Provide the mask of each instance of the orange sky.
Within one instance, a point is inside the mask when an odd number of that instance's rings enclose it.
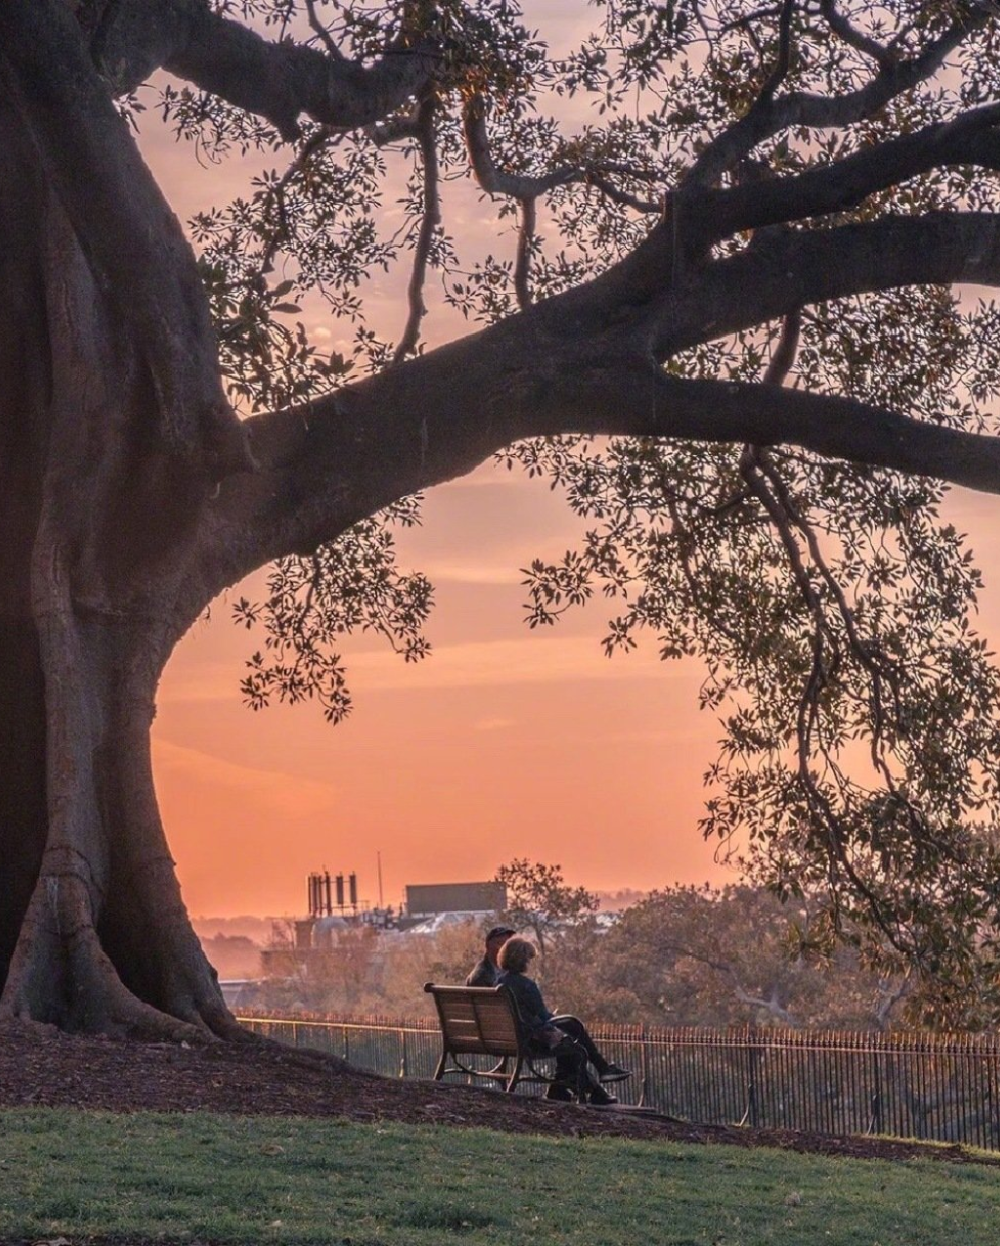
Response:
[[[484,879],[514,855],[561,863],[568,880],[598,889],[651,888],[678,882],[722,881],[729,876],[695,829],[704,795],[701,780],[721,731],[712,716],[697,712],[698,666],[657,661],[653,639],[640,652],[608,661],[600,648],[608,611],[600,600],[543,634],[526,629],[518,569],[537,556],[559,557],[578,530],[566,507],[548,488],[489,466],[428,496],[421,532],[400,535],[403,567],[424,569],[436,585],[438,604],[428,628],[435,654],[415,668],[364,636],[344,645],[355,710],[344,724],[331,728],[316,707],[274,707],[256,715],[242,705],[238,687],[244,660],[256,643],[230,622],[229,605],[222,599],[179,647],[162,683],[154,739],[158,793],[186,900],[193,915],[294,915],[306,908],[305,876],[312,870],[357,871],[361,899],[378,903],[377,853],[381,853],[385,902],[397,904],[406,883]],[[228,197],[246,176],[237,168],[199,170],[187,151],[150,126],[143,149],[180,216]],[[998,500],[957,494],[951,509],[985,567],[1000,562],[996,525]],[[467,194],[447,222],[457,234],[496,219],[494,208]],[[392,288],[380,288],[388,335],[397,335],[404,314]],[[981,620],[988,634],[1000,637],[1000,598],[989,596]]]
[[[241,706],[236,685],[248,642],[226,619],[226,606],[219,602],[212,623],[198,626],[179,651],[163,683],[155,736],[160,795],[188,901],[194,913],[295,912],[304,904],[304,877],[311,869],[356,870],[362,898],[377,902],[376,852],[381,851],[385,899],[395,904],[406,882],[488,878],[498,864],[518,854],[562,863],[568,876],[593,887],[651,887],[680,879],[702,881],[713,873],[711,853],[695,834],[700,778],[717,734],[710,720],[693,712],[699,673],[658,663],[652,650],[609,661],[598,646],[604,618],[598,607],[553,634],[530,633],[523,625],[517,570],[533,553],[564,548],[564,519],[552,495],[486,472],[429,497],[423,534],[412,545],[412,557],[436,582],[439,603],[430,628],[436,652],[417,668],[363,639],[347,649],[356,709],[342,726],[329,727],[316,709],[276,707],[255,715]]]

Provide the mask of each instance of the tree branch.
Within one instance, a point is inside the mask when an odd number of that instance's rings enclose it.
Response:
[[[586,180],[613,202],[623,207],[627,207],[641,214],[663,214],[663,200],[644,200],[623,190],[616,186],[602,174],[591,171]]]
[[[414,254],[414,263],[408,287],[408,317],[404,331],[393,357],[393,364],[398,364],[418,347],[422,320],[426,312],[423,296],[428,261],[435,230],[440,223],[439,172],[434,121],[436,101],[432,95],[420,104],[415,128],[423,165],[423,208],[420,227]]]
[[[493,158],[486,125],[486,104],[481,96],[473,96],[463,108],[463,128],[470,164],[479,186],[489,194],[503,195],[518,200],[521,206],[522,222],[519,235],[518,273],[526,272],[525,223],[530,214],[531,219],[530,230],[534,232],[535,203],[538,198],[562,186],[578,183],[586,183],[595,187],[608,199],[622,207],[627,207],[641,214],[663,213],[663,201],[644,200],[617,187],[610,179],[613,175],[640,176],[635,171],[614,162],[588,167],[581,165],[562,165],[542,175],[532,176],[510,173],[498,168]],[[523,309],[529,300],[525,298],[526,286],[518,280],[517,285],[519,306]]]
[[[487,193],[504,195],[523,201],[536,198],[561,186],[585,180],[586,173],[580,165],[565,165],[538,176],[514,174],[499,169],[493,159],[486,126],[486,104],[482,96],[474,95],[467,102],[463,110],[463,129],[470,161],[476,180]]]
[[[531,305],[532,299],[530,284],[531,255],[536,229],[536,203],[532,197],[521,202],[521,220],[519,225],[517,250],[514,272],[514,282],[519,308],[523,311]]]
[[[399,42],[371,67],[288,40],[269,42],[241,24],[212,12],[205,0],[119,0],[109,21],[102,26],[93,50],[94,59],[118,93],[133,89],[161,67],[192,84],[269,121],[286,140],[299,136],[298,117],[304,113],[320,123],[343,129],[361,128],[384,118],[425,86],[439,63],[439,53],[428,41]]]
[[[853,614],[835,577],[830,573],[813,527],[804,519],[767,451],[755,446],[745,446],[739,468],[749,489],[761,504],[779,538],[800,595],[812,619],[812,663],[799,694],[796,718],[796,749],[798,780],[819,829],[828,844],[829,868],[845,875],[858,895],[864,897],[874,921],[894,947],[903,950],[904,945],[896,925],[882,900],[860,875],[845,845],[842,822],[836,815],[815,770],[818,756],[830,769],[836,764],[823,737],[821,701],[842,659],[842,645],[799,544],[798,535],[804,537],[811,565],[829,589],[854,658],[870,675],[873,716],[871,756],[890,792],[896,792],[892,777],[881,751],[884,724],[881,712],[881,692],[883,681],[896,685],[892,669],[874,658],[858,633]]]
[[[700,222],[709,242],[743,231],[856,208],[872,194],[934,169],[969,164],[990,169],[1000,169],[1000,105],[994,104],[969,111],[948,122],[934,124],[821,167],[787,178],[776,178],[725,189],[711,189],[686,195],[689,217]]]
[[[835,0],[821,0],[820,9],[830,28],[844,43],[874,60],[885,71],[891,71],[897,57],[888,47],[858,31],[838,9]]]
[[[769,998],[754,995],[743,987],[733,971],[730,971],[733,987],[733,992],[737,1000],[745,1006],[765,1011],[778,1019],[790,1028],[799,1028],[801,1023],[784,1007],[780,1004],[777,994],[778,988],[776,984],[772,986],[771,994]]]
[[[987,13],[970,14],[956,23],[918,55],[908,60],[890,60],[880,66],[878,74],[863,87],[840,96],[830,97],[798,92],[779,97],[762,94],[747,114],[708,144],[687,175],[685,185],[709,186],[717,184],[722,175],[750,153],[760,143],[793,126],[817,128],[846,127],[871,117],[892,100],[933,75],[953,50],[990,19]]]
[[[797,445],[822,455],[852,460],[1000,493],[1000,439],[939,427],[847,398],[812,394],[768,384],[683,380],[665,374],[656,362],[677,350],[785,315],[812,302],[916,282],[1000,282],[1000,216],[944,213],[792,234],[733,258],[712,263],[655,301],[671,268],[667,248],[642,248],[623,266],[579,289],[535,305],[527,312],[353,385],[311,406],[254,417],[245,424],[262,471],[252,478],[226,484],[204,530],[201,554],[219,578],[215,592],[273,556],[311,550],[383,505],[468,472],[497,450],[523,437],[579,433]]]
[[[792,308],[913,284],[973,283],[1000,286],[1000,214],[940,212],[916,217],[885,217],[872,222],[844,225],[826,230],[774,231],[742,254],[713,262],[688,274],[681,284],[671,286],[672,258],[669,235],[658,230],[629,259],[597,281],[607,281],[609,301],[631,298],[637,338],[645,327],[653,354],[662,360],[679,351],[785,315]]]
[[[779,32],[778,55],[775,67],[761,91],[755,106],[768,103],[773,99],[782,83],[787,79],[791,66],[791,25],[798,0],[783,0],[779,20]]]
[[[648,370],[643,377],[635,363],[618,367],[602,403],[602,386],[595,376],[586,396],[591,415],[545,431],[675,437],[720,442],[743,440],[758,444],[793,444],[823,455],[935,478],[993,493],[1000,492],[1000,438],[947,429],[851,399],[759,384],[705,380],[684,380]]]
[[[214,477],[250,467],[243,432],[225,397],[220,379],[215,335],[194,256],[180,226],[160,192],[90,60],[77,25],[66,5],[56,0],[9,0],[0,6],[0,71],[38,150],[38,158],[67,215],[96,278],[134,326],[149,367],[156,393],[160,430],[168,446]]]
[[[800,308],[795,308],[784,317],[778,341],[762,379],[765,384],[783,385],[795,361],[800,337],[802,316]]]
[[[373,124],[366,128],[366,133],[378,147],[388,146],[394,143],[419,139],[419,119],[421,108],[420,103],[415,103],[402,114]]]
[[[490,331],[400,365],[313,406],[252,418],[247,424],[261,471],[250,478],[228,482],[203,526],[201,555],[217,580],[212,595],[264,562],[290,552],[307,553],[382,506],[470,471],[497,450],[523,437],[580,433],[764,444],[793,444],[820,454],[937,478],[1000,494],[1000,438],[950,430],[851,400],[761,384],[683,380],[666,375],[646,357],[606,358],[567,342],[560,353],[547,345],[544,359],[522,317],[521,331],[490,341]]]
[[[309,24],[315,35],[323,45],[330,56],[335,59],[342,59],[343,55],[331,36],[329,31],[318,16],[316,9],[316,0],[305,0]]]

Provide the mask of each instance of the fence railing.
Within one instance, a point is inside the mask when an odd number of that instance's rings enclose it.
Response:
[[[821,1032],[747,1028],[718,1030],[611,1025],[590,1026],[594,1038],[611,1059],[633,1070],[633,1079],[614,1088],[623,1102],[641,1105],[701,1123],[734,1123],[840,1135],[873,1133],[971,1145],[1000,1151],[1000,1038],[992,1036],[941,1036],[918,1033]],[[240,1017],[245,1026],[286,1044],[329,1051],[358,1067],[391,1076],[426,1078],[432,1076],[441,1048],[438,1024],[430,1019],[258,1017],[248,1013]],[[527,1086],[522,1093],[539,1094],[538,1087]]]

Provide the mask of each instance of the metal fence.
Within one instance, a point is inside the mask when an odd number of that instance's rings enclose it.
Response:
[[[920,1033],[816,1032],[745,1028],[725,1030],[594,1025],[591,1034],[610,1058],[634,1071],[632,1080],[614,1087],[622,1102],[643,1105],[681,1118],[706,1123],[731,1123],[842,1135],[870,1133],[965,1144],[1000,1151],[1000,1039],[993,1036],[939,1036]],[[441,1049],[438,1024],[430,1019],[257,1017],[248,1013],[240,1017],[246,1027],[287,1044],[331,1052],[358,1067],[391,1076],[431,1078]],[[540,1094],[538,1086],[525,1086],[517,1093]]]

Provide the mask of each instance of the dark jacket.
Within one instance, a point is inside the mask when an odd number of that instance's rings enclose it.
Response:
[[[521,973],[501,971],[499,978],[500,983],[509,989],[517,1004],[521,1019],[529,1035],[533,1037],[549,1027],[554,1015],[546,1008],[540,990],[535,981]]]
[[[489,956],[484,956],[465,980],[465,985],[472,987],[493,987],[498,984],[500,973],[499,969],[490,961]]]

